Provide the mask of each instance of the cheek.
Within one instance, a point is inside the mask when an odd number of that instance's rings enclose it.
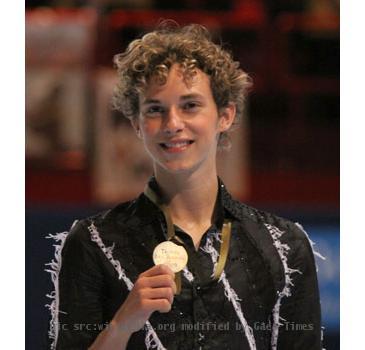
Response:
[[[160,128],[160,124],[158,120],[146,120],[141,123],[141,129],[144,136],[149,137],[156,135],[159,132]]]
[[[209,137],[214,135],[220,132],[219,128],[218,119],[211,116],[207,116],[204,118],[202,118],[198,121],[192,126],[192,129],[194,129],[195,133]]]

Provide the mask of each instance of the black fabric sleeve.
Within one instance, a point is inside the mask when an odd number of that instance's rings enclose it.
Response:
[[[103,289],[103,284],[102,261],[98,251],[98,247],[91,241],[89,233],[86,226],[82,223],[78,223],[67,236],[62,252],[62,257],[61,268],[59,276],[59,288],[58,333],[56,349],[60,350],[87,349],[93,342],[104,326],[102,301]]]
[[[289,240],[284,242],[290,247],[287,264],[289,268],[299,270],[300,272],[294,272],[290,275],[294,284],[290,286],[291,292],[291,296],[282,298],[282,304],[280,309],[281,325],[279,329],[278,345],[277,350],[317,350],[322,349],[321,340],[321,315],[319,293],[316,269],[312,248],[306,236],[297,226],[293,224],[291,229],[293,234]]]

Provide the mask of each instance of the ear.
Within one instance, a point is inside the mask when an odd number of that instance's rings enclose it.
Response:
[[[230,103],[225,107],[220,109],[219,114],[219,119],[218,123],[219,131],[222,132],[227,131],[231,126],[235,118],[236,114],[236,107],[234,103]]]
[[[137,137],[141,139],[142,139],[142,135],[140,129],[139,121],[138,117],[134,117],[136,118],[131,119],[131,124],[136,133]]]

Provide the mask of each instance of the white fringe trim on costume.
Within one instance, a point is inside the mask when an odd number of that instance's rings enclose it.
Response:
[[[55,248],[54,259],[52,259],[50,263],[44,264],[50,268],[44,270],[50,274],[54,289],[51,293],[45,295],[53,301],[49,304],[44,305],[50,310],[51,316],[48,335],[52,342],[49,349],[55,350],[58,338],[59,324],[59,312],[64,313],[59,310],[59,274],[61,269],[62,261],[62,257],[61,253],[67,236],[69,232],[65,231],[60,233],[50,234],[44,238],[48,239],[52,239],[58,244],[52,244]],[[77,219],[70,228],[72,229],[77,222]]]
[[[321,342],[323,345],[324,337],[324,333],[325,327],[322,326],[321,329]],[[327,350],[324,348],[322,348],[322,350]]]
[[[194,279],[194,277],[192,273],[188,270],[186,266],[185,266],[183,270],[183,274],[186,279],[191,283]]]
[[[314,249],[314,246],[316,243],[312,241],[309,237],[308,233],[304,230],[303,226],[299,223],[295,223],[296,226],[304,233],[310,244],[312,249],[313,254],[319,258],[323,260],[326,260],[326,257],[325,257],[319,253],[319,252]],[[317,268],[317,273],[318,271],[318,266]]]
[[[281,243],[279,238],[285,233],[275,226],[265,223],[265,225],[272,237],[274,242],[274,245],[277,250],[282,262],[284,268],[285,276],[285,285],[282,291],[278,291],[278,298],[272,311],[273,315],[273,321],[271,343],[271,349],[276,350],[277,346],[279,331],[279,327],[282,325],[281,320],[285,321],[285,319],[280,316],[280,311],[281,301],[283,297],[287,297],[291,296],[291,286],[295,285],[292,283],[291,273],[302,273],[298,270],[289,268],[287,264],[287,255],[290,249],[290,247],[286,244]]]
[[[243,314],[240,302],[241,300],[237,294],[234,290],[230,285],[224,270],[223,271],[218,281],[223,283],[224,287],[224,293],[227,298],[232,304],[237,315],[243,327],[248,342],[251,350],[256,350],[256,345],[255,340],[252,328],[248,324]],[[216,267],[219,255],[217,251],[214,247],[211,239],[208,235],[205,246],[200,248],[203,251],[211,255],[212,261],[214,265],[212,276],[213,278]],[[219,236],[219,232],[211,233],[215,239],[221,242],[221,240]]]
[[[118,274],[118,278],[123,280],[127,287],[130,292],[134,285],[132,281],[127,277],[125,271],[121,266],[119,261],[114,259],[112,253],[114,246],[108,247],[105,246],[93,221],[88,228],[91,235],[91,240],[96,243],[103,252],[107,258],[111,263],[117,272]],[[147,332],[145,338],[145,344],[147,349],[167,350],[162,344],[151,324],[147,319],[145,325]]]
[[[317,251],[314,249],[314,245],[316,245],[316,243],[310,239],[309,235],[308,234],[300,223],[296,222],[295,224],[305,235],[309,242],[310,243],[313,254],[315,256],[321,259],[322,260],[326,260],[326,258]],[[321,327],[321,341],[323,345],[324,332],[324,328],[326,327]],[[318,266],[316,262],[316,270],[318,273]],[[322,350],[327,350],[324,348],[322,348]]]

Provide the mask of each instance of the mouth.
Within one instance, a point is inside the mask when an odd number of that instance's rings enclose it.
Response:
[[[175,153],[183,151],[187,149],[194,141],[192,140],[180,140],[178,141],[172,141],[158,144],[164,149],[164,150],[168,152]]]

